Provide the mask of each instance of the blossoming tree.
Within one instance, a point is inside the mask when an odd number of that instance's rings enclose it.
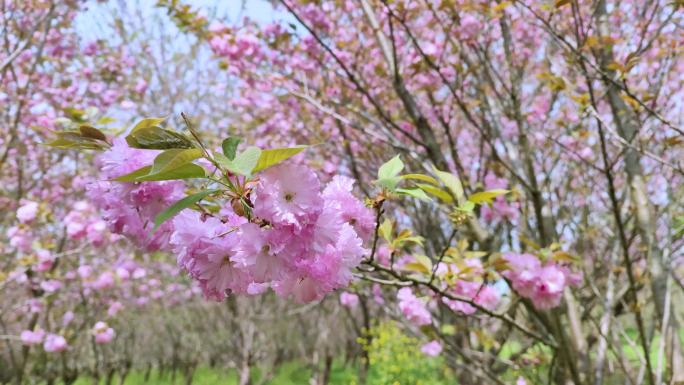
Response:
[[[144,253],[170,252],[207,299],[221,301],[236,295],[276,295],[299,302],[316,302],[341,289],[340,303],[368,329],[375,317],[394,317],[426,341],[421,350],[427,356],[443,355],[462,383],[676,383],[684,381],[684,365],[680,335],[682,288],[682,117],[682,3],[675,1],[482,1],[476,0],[406,1],[280,0],[273,5],[288,18],[265,25],[246,19],[231,23],[209,21],[195,9],[178,1],[158,2],[180,27],[206,43],[227,75],[225,102],[230,108],[229,129],[221,131],[183,113],[180,128],[165,118],[146,117],[118,137],[75,111],[67,127],[53,130],[52,147],[93,151],[99,175],[85,186],[89,203],[76,204],[64,220],[71,237],[93,237],[92,244],[112,242],[98,236],[106,227],[95,217],[88,223],[94,205],[113,234],[123,236]],[[29,230],[41,209],[35,200],[21,201],[25,168],[16,165],[17,225],[8,230],[11,248],[21,255],[33,252]],[[35,328],[35,320],[21,336],[27,346],[42,343],[48,352],[67,348],[64,337]],[[38,250],[29,274],[52,269],[50,256]],[[99,321],[92,326],[93,340],[106,342],[115,332]],[[61,283],[48,279],[36,282],[45,293],[58,290]],[[16,129],[10,132],[6,155],[17,141]],[[91,93],[106,96],[102,85]],[[42,126],[53,124],[48,112]],[[48,158],[64,152],[46,151]],[[8,64],[21,55],[9,54]]]
[[[513,355],[519,359],[540,344],[553,352],[534,357],[551,366],[549,377],[559,382],[600,383],[610,378],[642,378],[648,383],[682,379],[682,359],[676,303],[680,298],[681,224],[681,102],[681,4],[676,2],[476,1],[334,1],[316,2],[283,0],[274,3],[290,20],[261,26],[247,19],[231,25],[202,23],[191,9],[164,2],[179,23],[207,40],[226,70],[234,76],[236,90],[228,102],[243,115],[236,125],[258,134],[257,144],[299,141],[332,143],[311,157],[314,163],[323,158],[322,172],[354,175],[376,214],[376,233],[361,264],[361,278],[388,285],[414,287],[398,290],[399,307],[415,325],[431,325],[461,363],[483,362],[464,377],[496,380],[505,364],[497,360],[512,330],[528,342]],[[401,175],[398,160],[382,167],[374,190],[368,185],[388,152],[400,152],[415,174]],[[637,363],[619,359],[624,332],[641,353]],[[399,194],[413,197],[392,208],[395,223],[379,219],[389,211],[386,199]],[[445,336],[440,327],[455,323],[470,331]],[[513,294],[504,300],[496,286],[505,281]],[[454,312],[446,317],[439,302]],[[474,338],[479,353],[470,355]]]

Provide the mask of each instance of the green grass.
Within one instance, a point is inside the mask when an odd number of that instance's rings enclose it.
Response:
[[[266,383],[270,385],[297,385],[308,384],[310,376],[310,371],[302,365],[298,363],[286,363],[278,368],[272,380]],[[199,367],[195,372],[193,378],[193,385],[233,385],[238,383],[238,378],[237,373],[233,370],[203,367]],[[162,377],[157,370],[153,370],[147,382],[145,382],[144,375],[144,371],[138,370],[133,370],[126,379],[125,385],[168,385],[172,384],[171,377],[171,373],[164,373]],[[355,378],[354,368],[344,367],[335,362],[331,374],[331,384],[338,385],[348,385],[352,383]],[[87,378],[81,378],[75,382],[75,385],[92,385],[94,380]],[[183,373],[176,372],[176,385],[184,385]],[[259,370],[254,370],[252,374],[254,379],[258,379],[260,375]],[[118,385],[118,376],[112,383]]]

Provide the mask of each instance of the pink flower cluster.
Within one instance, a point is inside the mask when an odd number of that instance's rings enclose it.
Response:
[[[483,307],[491,310],[495,308],[499,301],[499,294],[494,287],[485,284],[481,282],[473,282],[462,280],[456,282],[452,291],[458,296],[466,298]],[[476,312],[477,308],[466,302],[456,300],[452,300],[448,298],[443,298],[443,302],[451,309],[458,312],[469,315]]]
[[[72,210],[64,217],[64,221],[68,237],[75,240],[87,239],[94,246],[99,247],[103,245],[105,240],[105,232],[107,228],[106,222],[96,216],[94,208],[87,201],[77,201],[74,205]]]
[[[92,333],[93,333],[94,339],[97,344],[106,344],[111,342],[114,338],[116,334],[114,330],[104,322],[100,321],[94,325]]]
[[[482,218],[488,222],[500,222],[506,220],[515,223],[518,217],[519,209],[519,204],[516,202],[508,202],[505,195],[500,195],[494,199],[491,205],[484,205],[481,209]],[[484,177],[484,184],[485,190],[500,189],[504,189],[508,188],[508,180],[497,176],[491,172]]]
[[[9,227],[6,234],[9,239],[9,245],[23,252],[27,253],[31,251],[32,247],[33,237],[27,226],[20,224],[21,225]]]
[[[89,185],[88,190],[95,204],[102,212],[103,218],[107,221],[112,232],[126,236],[140,247],[148,251],[154,251],[166,248],[173,228],[169,222],[164,224],[152,234],[153,220],[155,216],[184,196],[184,184],[179,181],[169,181],[134,183],[124,182],[113,182],[112,179],[125,175],[142,167],[151,165],[158,151],[145,150],[130,148],[122,138],[117,138],[110,149],[101,154],[98,160],[101,166],[103,180]]]
[[[20,337],[23,344],[27,346],[37,345],[42,343],[45,352],[52,353],[65,351],[69,346],[65,338],[59,334],[47,333],[40,328],[35,330],[25,330],[21,332]]]
[[[485,274],[481,261],[475,258],[465,259],[464,264],[468,270],[467,277],[470,280],[463,279],[459,279],[449,287],[448,291],[457,296],[465,298],[484,308],[491,310],[495,309],[499,302],[500,297],[499,293],[493,286],[483,283],[481,277]],[[442,302],[448,306],[451,310],[468,315],[475,313],[478,309],[470,303],[443,297]],[[464,272],[454,264],[449,264],[443,263],[437,266],[436,275],[441,278],[445,278],[448,274],[454,276]]]
[[[431,357],[435,357],[442,353],[443,348],[441,343],[437,340],[433,340],[421,346],[421,352],[426,355]]]
[[[22,205],[18,208],[16,212],[16,216],[20,223],[29,223],[33,221],[36,217],[38,212],[39,206],[37,202],[32,201],[22,200]]]
[[[412,323],[418,326],[428,325],[433,321],[425,302],[415,296],[411,288],[403,287],[397,293],[397,297],[399,301],[399,307],[404,316]]]
[[[544,263],[537,257],[531,254],[526,254],[508,253],[503,256],[507,261],[510,269],[504,272],[504,276],[510,280],[513,288],[520,296],[530,299],[535,307],[539,309],[548,309],[559,306],[561,301],[563,292],[568,285],[578,285],[582,280],[581,274],[574,273],[568,268],[551,261]]]
[[[368,238],[373,227],[372,213],[351,193],[353,181],[347,177],[336,176],[321,193],[318,177],[308,168],[291,164],[284,164],[269,169],[261,175],[252,197],[254,220],[250,222],[229,210],[223,211],[221,217],[204,217],[199,213],[187,209],[173,219],[174,232],[170,241],[180,266],[187,270],[194,279],[198,280],[206,297],[221,301],[229,293],[259,294],[270,288],[283,297],[293,296],[297,301],[304,302],[316,300],[332,290],[346,286],[352,278],[351,270],[359,263],[367,250],[362,247],[363,239]]]
[[[356,308],[359,304],[359,299],[358,295],[353,293],[348,292],[344,292],[340,293],[340,301],[341,305],[345,306],[351,309]]]

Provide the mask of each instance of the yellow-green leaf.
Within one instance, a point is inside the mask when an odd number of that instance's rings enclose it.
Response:
[[[419,180],[430,183],[434,185],[439,185],[439,182],[434,178],[430,176],[422,174],[406,174],[399,177],[402,179],[408,179]]]
[[[199,158],[203,155],[202,150],[195,148],[191,149],[172,149],[164,151],[155,158],[150,174],[155,174],[164,173],[175,169],[194,160]]]
[[[428,274],[432,272],[432,266],[433,268],[432,262],[427,256],[421,255],[416,255],[415,257],[414,255],[415,261],[413,261],[413,266],[418,268],[414,270],[427,274]]]
[[[93,139],[98,140],[105,141],[107,140],[106,135],[99,130],[91,126],[85,125],[81,125],[79,128],[82,137],[92,138]]]
[[[393,225],[391,220],[387,219],[385,219],[381,225],[380,225],[378,230],[381,237],[387,241],[391,241],[392,237],[392,233]]]
[[[149,166],[145,166],[134,171],[128,174],[123,175],[113,179],[113,181],[122,182],[133,182],[137,181],[137,177],[141,177],[149,174],[152,167],[150,164]]]
[[[174,180],[181,179],[202,178],[207,175],[203,167],[193,163],[187,163],[175,169],[164,172],[141,176],[135,179],[135,181],[153,181]]]
[[[496,197],[506,194],[510,191],[509,190],[501,189],[495,189],[476,193],[472,195],[467,199],[474,204],[480,204],[480,205],[484,203],[491,204]]]
[[[458,177],[450,173],[438,170],[437,168],[434,168],[434,172],[437,176],[442,182],[451,192],[457,200],[461,200],[463,198],[464,194],[462,185]]]
[[[276,165],[293,156],[296,155],[308,147],[309,146],[304,145],[286,148],[281,148],[262,150],[255,167],[251,171],[254,173],[275,165]]]
[[[178,201],[157,215],[154,220],[154,227],[152,231],[154,233],[158,227],[166,221],[174,216],[184,209],[189,207],[210,195],[221,190],[215,189],[209,189],[211,190],[206,190],[193,194],[189,195],[182,199]]]
[[[431,201],[431,198],[422,190],[418,188],[398,188],[400,189],[396,189],[396,193],[404,195],[412,196],[412,197],[425,201]]]
[[[449,193],[445,191],[438,187],[430,185],[420,183],[415,185],[427,193],[428,193],[437,197],[446,203],[452,203],[453,199]]]
[[[161,123],[162,123],[167,119],[159,117],[158,118],[152,117],[154,118],[146,118],[137,123],[131,131],[131,135],[132,134],[139,130],[148,128],[153,127],[157,127],[161,128]]]
[[[254,172],[263,151],[257,147],[254,146],[250,146],[236,156],[234,160],[228,160],[224,165],[232,172],[236,174],[247,176],[251,175]],[[229,159],[224,157],[225,160]]]
[[[385,163],[380,167],[378,171],[378,175],[377,184],[386,189],[392,191],[396,188],[396,186],[401,179],[398,175],[404,168],[404,164],[401,160],[399,154]]]

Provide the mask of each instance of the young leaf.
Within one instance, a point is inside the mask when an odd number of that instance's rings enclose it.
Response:
[[[193,194],[189,195],[182,199],[178,201],[157,215],[154,220],[154,227],[152,232],[153,234],[162,223],[171,218],[184,209],[189,207],[203,199],[208,196],[221,190],[217,189],[209,189],[211,190],[206,190]]]
[[[171,171],[202,156],[202,150],[196,148],[192,149],[172,149],[164,151],[155,157],[153,165],[150,174],[157,174]]]
[[[82,136],[81,132],[74,131],[56,132],[56,138],[50,142],[44,144],[48,146],[63,149],[68,149],[72,148],[81,149],[103,149],[107,145],[101,141],[91,138]]]
[[[128,174],[123,175],[113,179],[113,181],[122,182],[133,182],[137,181],[137,177],[141,177],[149,174],[152,168],[151,164],[150,166],[145,166],[132,172]]]
[[[424,191],[429,194],[433,195],[437,197],[446,203],[452,203],[453,199],[451,195],[447,192],[438,187],[425,184],[419,183],[415,185]]]
[[[231,136],[223,140],[222,145],[223,154],[225,155],[227,159],[231,161],[235,159],[237,148],[242,139],[241,137]]]
[[[430,176],[422,174],[406,174],[399,177],[402,179],[410,179],[419,180],[430,183],[434,185],[439,185],[439,182],[434,178]]]
[[[441,326],[441,333],[448,336],[452,336],[456,334],[456,328],[454,325],[450,324],[445,324]]]
[[[262,150],[257,163],[252,172],[256,173],[257,172],[272,166],[276,165],[293,156],[296,155],[308,147],[307,145],[298,146],[287,148],[281,148]]]
[[[475,207],[475,205],[473,202],[469,201],[465,201],[462,205],[454,209],[463,212],[469,213],[473,211]]]
[[[193,142],[183,134],[161,128],[157,126],[141,126],[141,128],[135,128],[125,139],[130,147],[144,149],[179,149],[194,148],[195,146]]]
[[[382,165],[381,166],[378,171],[378,180],[393,178],[397,176],[403,170],[404,166],[403,162],[401,160],[399,154]]]
[[[139,182],[146,181],[153,181],[174,180],[181,179],[202,178],[206,176],[205,170],[200,166],[193,163],[187,163],[172,170],[164,172],[144,175],[137,178],[134,180]]]
[[[234,160],[228,162],[225,166],[232,172],[236,174],[241,175],[247,176],[251,175],[257,164],[260,157],[262,151],[258,147],[250,146],[242,152],[237,155]]]
[[[674,220],[674,234],[673,236],[675,240],[679,240],[680,238],[684,237],[684,215],[682,216],[676,217]]]
[[[91,126],[85,125],[81,125],[79,128],[82,137],[87,138],[89,138],[102,141],[107,141],[106,135],[99,130]]]
[[[416,188],[410,188],[404,189],[405,188],[400,188],[395,191],[400,194],[411,196],[418,199],[426,201],[430,201],[432,200],[422,189]]]
[[[415,260],[408,263],[404,265],[404,268],[426,274],[430,274],[432,271],[432,262],[427,256],[419,255],[415,255]]]
[[[474,204],[484,204],[482,203],[492,204],[494,199],[499,196],[505,194],[509,192],[509,190],[501,189],[495,189],[476,193],[472,195],[467,199]]]
[[[398,175],[403,169],[404,165],[399,156],[399,154],[385,163],[379,168],[378,173],[378,179],[376,183],[387,190],[394,191],[397,185],[401,179]]]
[[[69,118],[70,119],[74,121],[81,122],[85,121],[85,118],[87,114],[87,112],[82,110],[71,107],[64,108],[65,113]]]
[[[462,185],[458,177],[450,173],[438,170],[439,169],[434,168],[434,172],[437,176],[442,182],[451,192],[457,200],[457,201],[462,199],[464,194]]]
[[[393,224],[391,220],[387,219],[385,219],[381,225],[379,227],[378,231],[380,236],[387,241],[390,242],[392,238],[392,234]]]
[[[153,127],[162,128],[161,125],[166,119],[164,118],[146,118],[138,122],[131,131],[131,134],[135,133],[136,131]]]

